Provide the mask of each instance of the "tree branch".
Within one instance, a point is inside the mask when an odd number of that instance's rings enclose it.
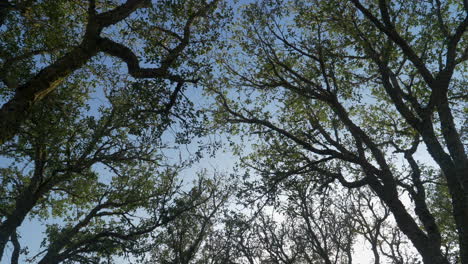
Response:
[[[434,78],[422,60],[414,51],[404,39],[398,34],[393,26],[389,27],[391,24],[388,17],[383,19],[387,20],[388,25],[383,24],[366,8],[361,4],[359,0],[351,0],[356,7],[361,11],[363,15],[369,19],[380,31],[384,33],[396,44],[400,47],[403,52],[413,64],[424,79],[427,83],[431,86],[434,80]],[[387,0],[379,0],[379,6],[384,10],[380,11],[386,16],[385,14],[388,13],[387,7],[385,3],[382,3]]]
[[[140,67],[138,57],[127,47],[123,45],[113,41],[107,38],[99,38],[98,43],[99,50],[104,52],[112,56],[117,57],[124,61],[127,65],[128,71],[131,76],[135,78],[165,78],[172,81],[182,83],[186,81],[179,76],[173,75],[168,72],[168,69],[171,65],[171,63],[166,63],[162,64],[159,68],[144,68]]]

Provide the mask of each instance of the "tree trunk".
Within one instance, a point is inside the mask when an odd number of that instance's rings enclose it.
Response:
[[[16,201],[15,209],[0,226],[0,262],[4,253],[5,246],[8,242],[10,237],[15,233],[17,228],[21,225],[27,215],[34,206],[39,198],[40,198],[40,194],[38,192],[34,193],[30,192],[24,192],[20,198]]]
[[[418,251],[422,257],[425,264],[449,264],[448,260],[444,257],[440,248],[440,244],[435,243],[423,232],[414,219],[407,211],[402,202],[399,200],[396,189],[392,188],[388,188],[388,186],[383,186],[378,182],[371,181],[369,185],[379,197],[388,207],[392,213],[400,230],[407,236]]]

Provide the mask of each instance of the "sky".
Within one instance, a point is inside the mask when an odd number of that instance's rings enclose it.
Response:
[[[217,171],[229,174],[233,172],[233,168],[237,161],[237,157],[227,148],[218,152],[215,157],[205,157],[190,167],[181,172],[181,176],[186,182],[190,182],[193,178],[196,172],[206,169],[210,172]],[[28,247],[30,252],[38,252],[45,228],[43,224],[35,219],[28,218],[19,229],[21,236],[22,245]],[[368,247],[363,242],[354,248],[355,252],[354,257],[358,264],[366,264],[372,262],[372,256]],[[205,106],[209,102],[199,90],[199,88],[193,87],[187,91],[186,96],[201,107]],[[167,151],[166,153],[169,159],[178,160],[181,154],[187,157],[193,154],[197,148],[196,144],[191,144],[181,149],[183,151]],[[99,98],[103,97],[102,90],[97,89],[91,101],[91,111],[95,111],[102,102]],[[419,149],[417,155],[418,159],[426,163],[434,163],[422,145]],[[11,247],[6,248],[6,253],[1,264],[7,263],[11,253]],[[244,0],[239,2],[234,6],[237,7],[248,3],[252,1]],[[0,164],[5,165],[8,161],[0,158]],[[171,136],[167,136],[167,140],[171,140]],[[249,151],[247,143],[247,151]],[[53,222],[58,220],[51,220]],[[101,173],[105,173],[103,170]]]

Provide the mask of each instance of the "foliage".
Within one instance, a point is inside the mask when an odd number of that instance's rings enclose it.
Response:
[[[0,231],[0,261],[12,249],[10,262],[59,263],[175,263],[252,264],[353,263],[363,246],[367,248],[374,263],[468,263],[468,191],[466,145],[466,95],[468,3],[460,1],[315,0],[257,1],[83,0],[11,0],[0,2]],[[179,175],[208,152],[221,163],[219,146],[227,146],[240,160],[229,177],[203,171],[188,185]],[[29,219],[46,226],[40,251],[29,253],[21,229]],[[196,153],[182,154],[180,146],[193,149],[192,141],[206,135]]]
[[[232,26],[232,37],[226,41],[232,46],[219,54],[222,76],[209,83],[209,93],[217,97],[218,105],[213,115],[217,122],[214,126],[226,132],[251,136],[239,150],[251,145],[252,153],[239,152],[245,166],[259,175],[250,179],[249,188],[257,190],[259,199],[275,200],[287,186],[279,183],[297,179],[293,184],[303,184],[304,178],[311,178],[315,189],[324,191],[338,183],[345,188],[361,190],[369,188],[372,192],[365,192],[368,199],[381,201],[379,212],[387,208],[395,220],[394,225],[399,237],[407,237],[425,263],[448,263],[457,261],[448,253],[460,247],[459,261],[465,263],[468,259],[466,228],[467,217],[466,182],[466,151],[463,143],[466,70],[468,12],[466,3],[450,1],[318,1],[257,1],[246,6],[238,20]],[[437,220],[435,207],[430,207],[431,199],[426,194],[434,178],[446,180],[457,233],[457,243],[448,250],[442,244],[442,231],[444,224]],[[391,240],[392,235],[380,235],[370,244],[376,248],[375,255],[383,255],[397,262],[403,259],[378,245],[381,239]],[[435,177],[431,172],[435,168],[444,171],[443,176]],[[432,160],[417,158],[426,149]]]
[[[2,123],[0,154],[2,159],[0,188],[0,259],[6,255],[5,246],[9,241],[13,247],[11,262],[26,261],[41,263],[110,263],[120,258],[145,257],[153,243],[150,236],[184,213],[204,203],[204,198],[185,191],[178,174],[193,160],[169,161],[163,152],[167,148],[175,149],[178,144],[188,144],[192,138],[199,134],[199,114],[183,94],[210,70],[207,54],[211,48],[225,15],[223,11],[217,8],[218,1],[156,1],[130,0],[125,2],[119,1],[8,1],[2,11],[2,24],[0,29],[1,91],[2,110],[0,119]],[[28,218],[47,227],[40,251],[27,255],[19,229]],[[178,132],[174,137],[167,134],[168,129]],[[121,61],[126,64],[128,71],[122,69]]]

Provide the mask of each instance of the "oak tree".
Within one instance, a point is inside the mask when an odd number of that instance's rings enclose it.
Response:
[[[20,228],[28,218],[47,226],[41,250],[28,260],[43,263],[75,262],[80,263],[99,263],[103,260],[111,261],[116,256],[138,256],[150,250],[149,236],[186,211],[198,206],[204,202],[201,196],[189,195],[183,190],[177,173],[186,165],[186,161],[168,162],[164,155],[167,139],[172,141],[171,149],[179,142],[188,142],[197,125],[197,114],[191,103],[184,96],[184,91],[210,70],[205,54],[210,50],[223,16],[217,1],[148,1],[144,0],[112,1],[17,1],[2,4],[0,36],[1,83],[0,138],[1,172],[0,185],[0,259],[6,256],[5,247],[10,241],[13,248],[11,263],[17,263],[26,259]],[[163,137],[169,128],[180,130],[175,138]]]
[[[259,171],[264,183],[276,182],[298,175],[313,174],[318,187],[337,182],[348,188],[369,188],[391,213],[399,229],[411,242],[425,263],[449,263],[449,256],[442,249],[441,225],[436,219],[434,208],[430,208],[427,192],[437,178],[445,177],[458,237],[459,261],[468,264],[468,178],[466,172],[468,163],[463,138],[466,128],[466,71],[468,55],[468,5],[466,1],[358,1],[312,1],[258,1],[246,7],[238,23],[234,25],[230,45],[220,57],[219,61],[223,66],[222,78],[211,83],[211,92],[218,97],[218,110],[215,116],[232,133],[252,136],[253,154],[245,158],[247,165]],[[430,155],[425,160],[417,157],[426,151]],[[431,166],[441,170],[444,174],[435,174]]]

